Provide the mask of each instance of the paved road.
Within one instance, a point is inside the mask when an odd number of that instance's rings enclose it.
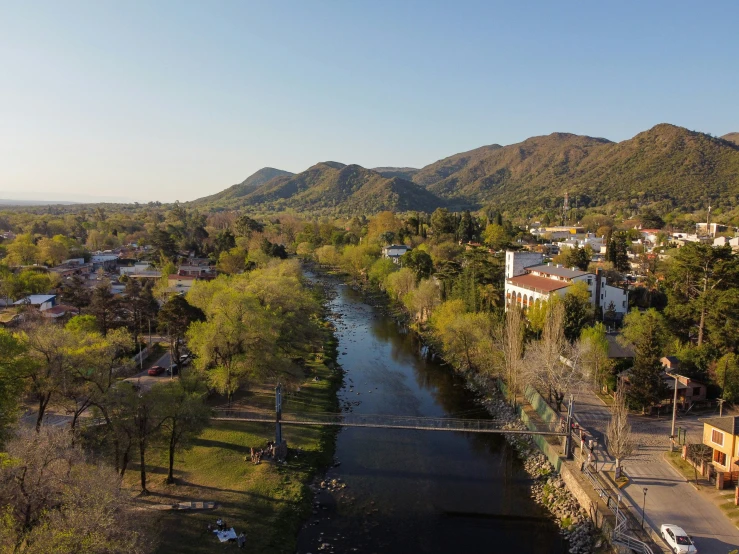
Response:
[[[160,381],[163,379],[167,379],[170,377],[163,373],[157,376],[148,376],[148,368],[144,368],[142,371],[132,377],[125,379],[128,381],[134,382],[145,391],[150,389],[155,383]],[[167,352],[161,357],[160,357],[154,365],[158,365],[166,369],[171,365],[171,360],[169,352]]]
[[[669,449],[669,438],[672,420],[667,416],[659,418],[631,416],[632,431],[639,445],[636,453],[625,462],[624,467],[632,482],[623,489],[624,499],[634,507],[633,513],[641,515],[644,498],[643,489],[647,487],[645,520],[657,533],[661,524],[670,523],[682,526],[694,539],[700,554],[726,554],[739,546],[739,531],[715,504],[686,481],[663,457],[664,452]],[[575,411],[578,422],[599,437],[598,459],[602,461],[607,455],[600,446],[610,418],[609,408],[590,391],[579,393],[575,398]],[[676,425],[687,430],[688,441],[697,441],[702,435],[702,425],[696,416],[679,418]],[[609,459],[605,469],[610,469],[614,463]]]

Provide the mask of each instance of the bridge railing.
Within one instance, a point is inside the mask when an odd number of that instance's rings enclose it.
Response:
[[[498,419],[475,419],[372,414],[313,412],[282,412],[280,422],[286,424],[319,425],[332,425],[352,427],[365,427],[455,431],[474,432],[531,434],[536,433],[526,430],[506,429],[507,421]],[[215,410],[215,418],[265,422],[276,422],[275,415],[271,413],[239,409],[232,409],[224,408]],[[559,434],[555,432],[545,432],[549,434]]]

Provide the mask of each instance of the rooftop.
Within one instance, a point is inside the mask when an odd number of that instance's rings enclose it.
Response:
[[[570,283],[563,281],[557,281],[543,277],[536,276],[529,274],[525,274],[507,279],[507,282],[513,285],[532,290],[546,293],[561,289],[570,286]]]
[[[31,295],[17,301],[13,303],[16,305],[25,305],[23,304],[39,305],[53,300],[57,295]]]
[[[589,272],[581,271],[563,267],[558,267],[555,265],[542,264],[540,265],[532,266],[525,268],[529,271],[533,272],[535,271],[559,277],[562,277],[570,279],[590,274]]]
[[[739,416],[724,416],[722,417],[715,417],[699,419],[700,422],[735,435],[739,435]]]

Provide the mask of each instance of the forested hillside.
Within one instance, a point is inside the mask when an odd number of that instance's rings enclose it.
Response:
[[[461,209],[487,206],[525,216],[534,216],[561,206],[565,192],[579,208],[602,207],[612,212],[639,209],[649,206],[664,214],[677,209],[687,212],[703,209],[709,204],[726,212],[739,205],[739,146],[736,132],[719,138],[667,124],[661,124],[628,140],[614,143],[606,139],[562,133],[530,138],[520,143],[506,146],[494,144],[450,156],[418,170],[406,167],[383,167],[372,170],[336,162],[321,162],[296,175],[266,167],[242,183],[217,194],[197,200],[193,204],[207,208],[233,208],[248,207],[263,212],[281,211],[287,208],[337,214],[370,214],[385,210],[413,210],[430,212],[440,206]]]

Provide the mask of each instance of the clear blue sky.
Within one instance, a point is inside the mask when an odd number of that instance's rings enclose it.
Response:
[[[63,1],[0,1],[0,197],[75,199],[88,196],[167,201],[192,199],[227,188],[265,165],[298,172],[319,161],[332,160],[372,167],[382,165],[422,166],[452,154],[490,143],[511,144],[532,136],[562,131],[623,140],[665,121],[718,135],[739,129],[739,2],[622,1],[618,2],[519,2],[343,1],[327,2]]]

